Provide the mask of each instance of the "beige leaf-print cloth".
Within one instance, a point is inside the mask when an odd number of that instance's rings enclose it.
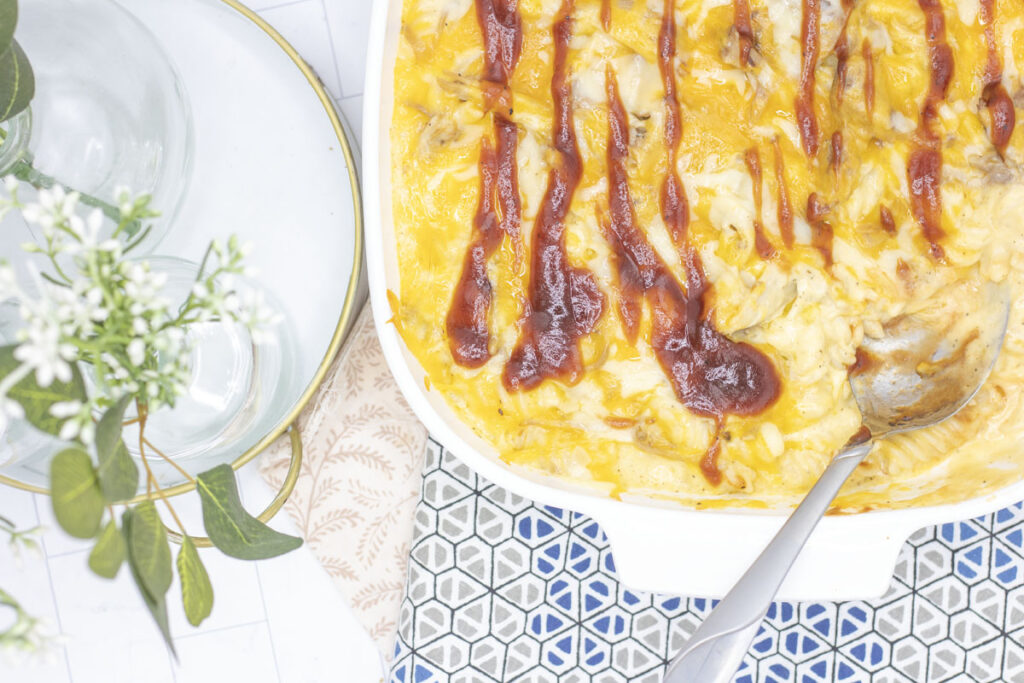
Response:
[[[399,391],[387,367],[375,333],[369,304],[363,309],[318,392],[299,418],[304,454],[300,477],[285,507],[297,525],[305,541],[325,567],[386,658],[390,660],[404,584],[427,435],[425,427],[417,421]],[[279,488],[288,469],[291,449],[287,437],[278,440],[261,458],[261,473],[271,485]]]

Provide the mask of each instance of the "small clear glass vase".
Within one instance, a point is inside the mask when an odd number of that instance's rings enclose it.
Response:
[[[161,488],[184,483],[179,467],[194,475],[237,458],[273,428],[274,416],[280,413],[283,388],[288,390],[296,375],[294,360],[296,353],[290,325],[284,320],[254,336],[246,327],[233,321],[213,321],[190,324],[184,331],[192,343],[188,358],[189,373],[184,392],[173,406],[164,406],[147,414],[143,442],[140,438],[136,407],[131,405],[125,413],[124,442],[131,456],[141,461],[144,448],[147,462]],[[48,487],[49,459],[68,444],[33,428],[23,419],[12,419],[0,431],[0,474],[34,486]],[[197,263],[175,257],[154,256],[144,259],[154,273],[165,273],[168,279],[157,295],[168,299],[176,309],[187,300],[199,270]],[[0,344],[13,343],[22,324],[16,301],[0,302]],[[92,366],[84,363],[79,365],[90,396],[97,388]],[[260,290],[260,286],[248,278],[236,277],[232,288],[242,296],[246,290]],[[264,289],[263,295],[268,306],[279,313],[282,309]],[[140,478],[140,490],[145,490],[145,481]],[[174,461],[173,466],[163,456]]]
[[[183,465],[190,465],[185,461],[199,460],[197,472],[233,458],[263,435],[263,419],[274,404],[276,391],[292,372],[288,360],[293,357],[287,325],[277,324],[255,336],[241,323],[217,320],[190,324],[184,331],[191,344],[188,364],[190,369],[185,392],[173,406],[165,406],[147,415],[144,433],[148,458],[155,472],[167,474],[167,478],[160,477],[162,485],[181,482],[178,473],[162,462],[155,450]],[[185,302],[196,282],[199,266],[193,262],[175,257],[155,256],[147,259],[152,271],[167,274],[167,281],[159,295],[179,306]],[[123,429],[126,446],[133,456],[141,457],[138,424],[129,424]],[[233,289],[241,296],[246,290],[259,290],[259,285],[245,277],[233,276]],[[137,416],[134,406],[125,411],[127,421]],[[282,309],[272,301],[267,304],[277,312]]]
[[[185,195],[189,182],[193,142],[190,104],[176,71],[150,30],[114,0],[33,0],[20,3],[15,37],[27,55],[35,74],[36,92],[28,111],[0,125],[6,136],[0,148],[0,175],[13,173],[27,185],[37,187],[58,183],[112,209],[117,206],[117,190],[124,188],[135,194],[151,194],[153,208],[161,213],[140,249],[150,253],[168,230]]]

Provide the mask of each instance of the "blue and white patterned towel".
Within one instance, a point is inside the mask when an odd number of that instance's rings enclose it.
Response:
[[[430,441],[390,683],[580,683],[659,682],[666,662],[713,607],[713,601],[627,590],[618,584],[607,539],[596,523],[579,513],[534,504],[484,480],[436,443]],[[869,602],[774,604],[735,680],[740,683],[759,683],[999,681],[1024,683],[1024,511],[1019,504],[991,515],[921,530],[902,549],[891,587],[885,597]]]

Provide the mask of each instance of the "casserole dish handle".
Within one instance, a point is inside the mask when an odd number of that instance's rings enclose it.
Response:
[[[680,511],[622,505],[616,513],[594,515],[609,538],[614,568],[624,585],[639,589],[701,597],[717,598],[727,593],[761,552],[785,521],[787,514]],[[880,597],[888,590],[904,542],[916,530],[883,513],[825,517],[811,536],[778,593],[778,600],[854,600]]]

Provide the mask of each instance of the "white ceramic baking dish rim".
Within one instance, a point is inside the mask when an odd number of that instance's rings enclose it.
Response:
[[[609,537],[620,580],[633,588],[716,598],[728,590],[783,523],[785,511],[695,510],[664,504],[617,501],[597,492],[589,493],[555,479],[508,466],[452,412],[437,393],[426,390],[423,370],[389,321],[392,313],[386,290],[399,291],[391,217],[389,132],[392,107],[393,65],[399,32],[402,0],[374,0],[364,96],[363,173],[368,277],[375,321],[386,359],[404,396],[432,436],[486,479],[537,502],[584,513],[597,520]],[[910,535],[926,526],[983,515],[1024,499],[1024,480],[988,495],[956,504],[825,517],[815,532],[779,592],[779,600],[839,600],[878,597],[888,588],[900,548]]]

